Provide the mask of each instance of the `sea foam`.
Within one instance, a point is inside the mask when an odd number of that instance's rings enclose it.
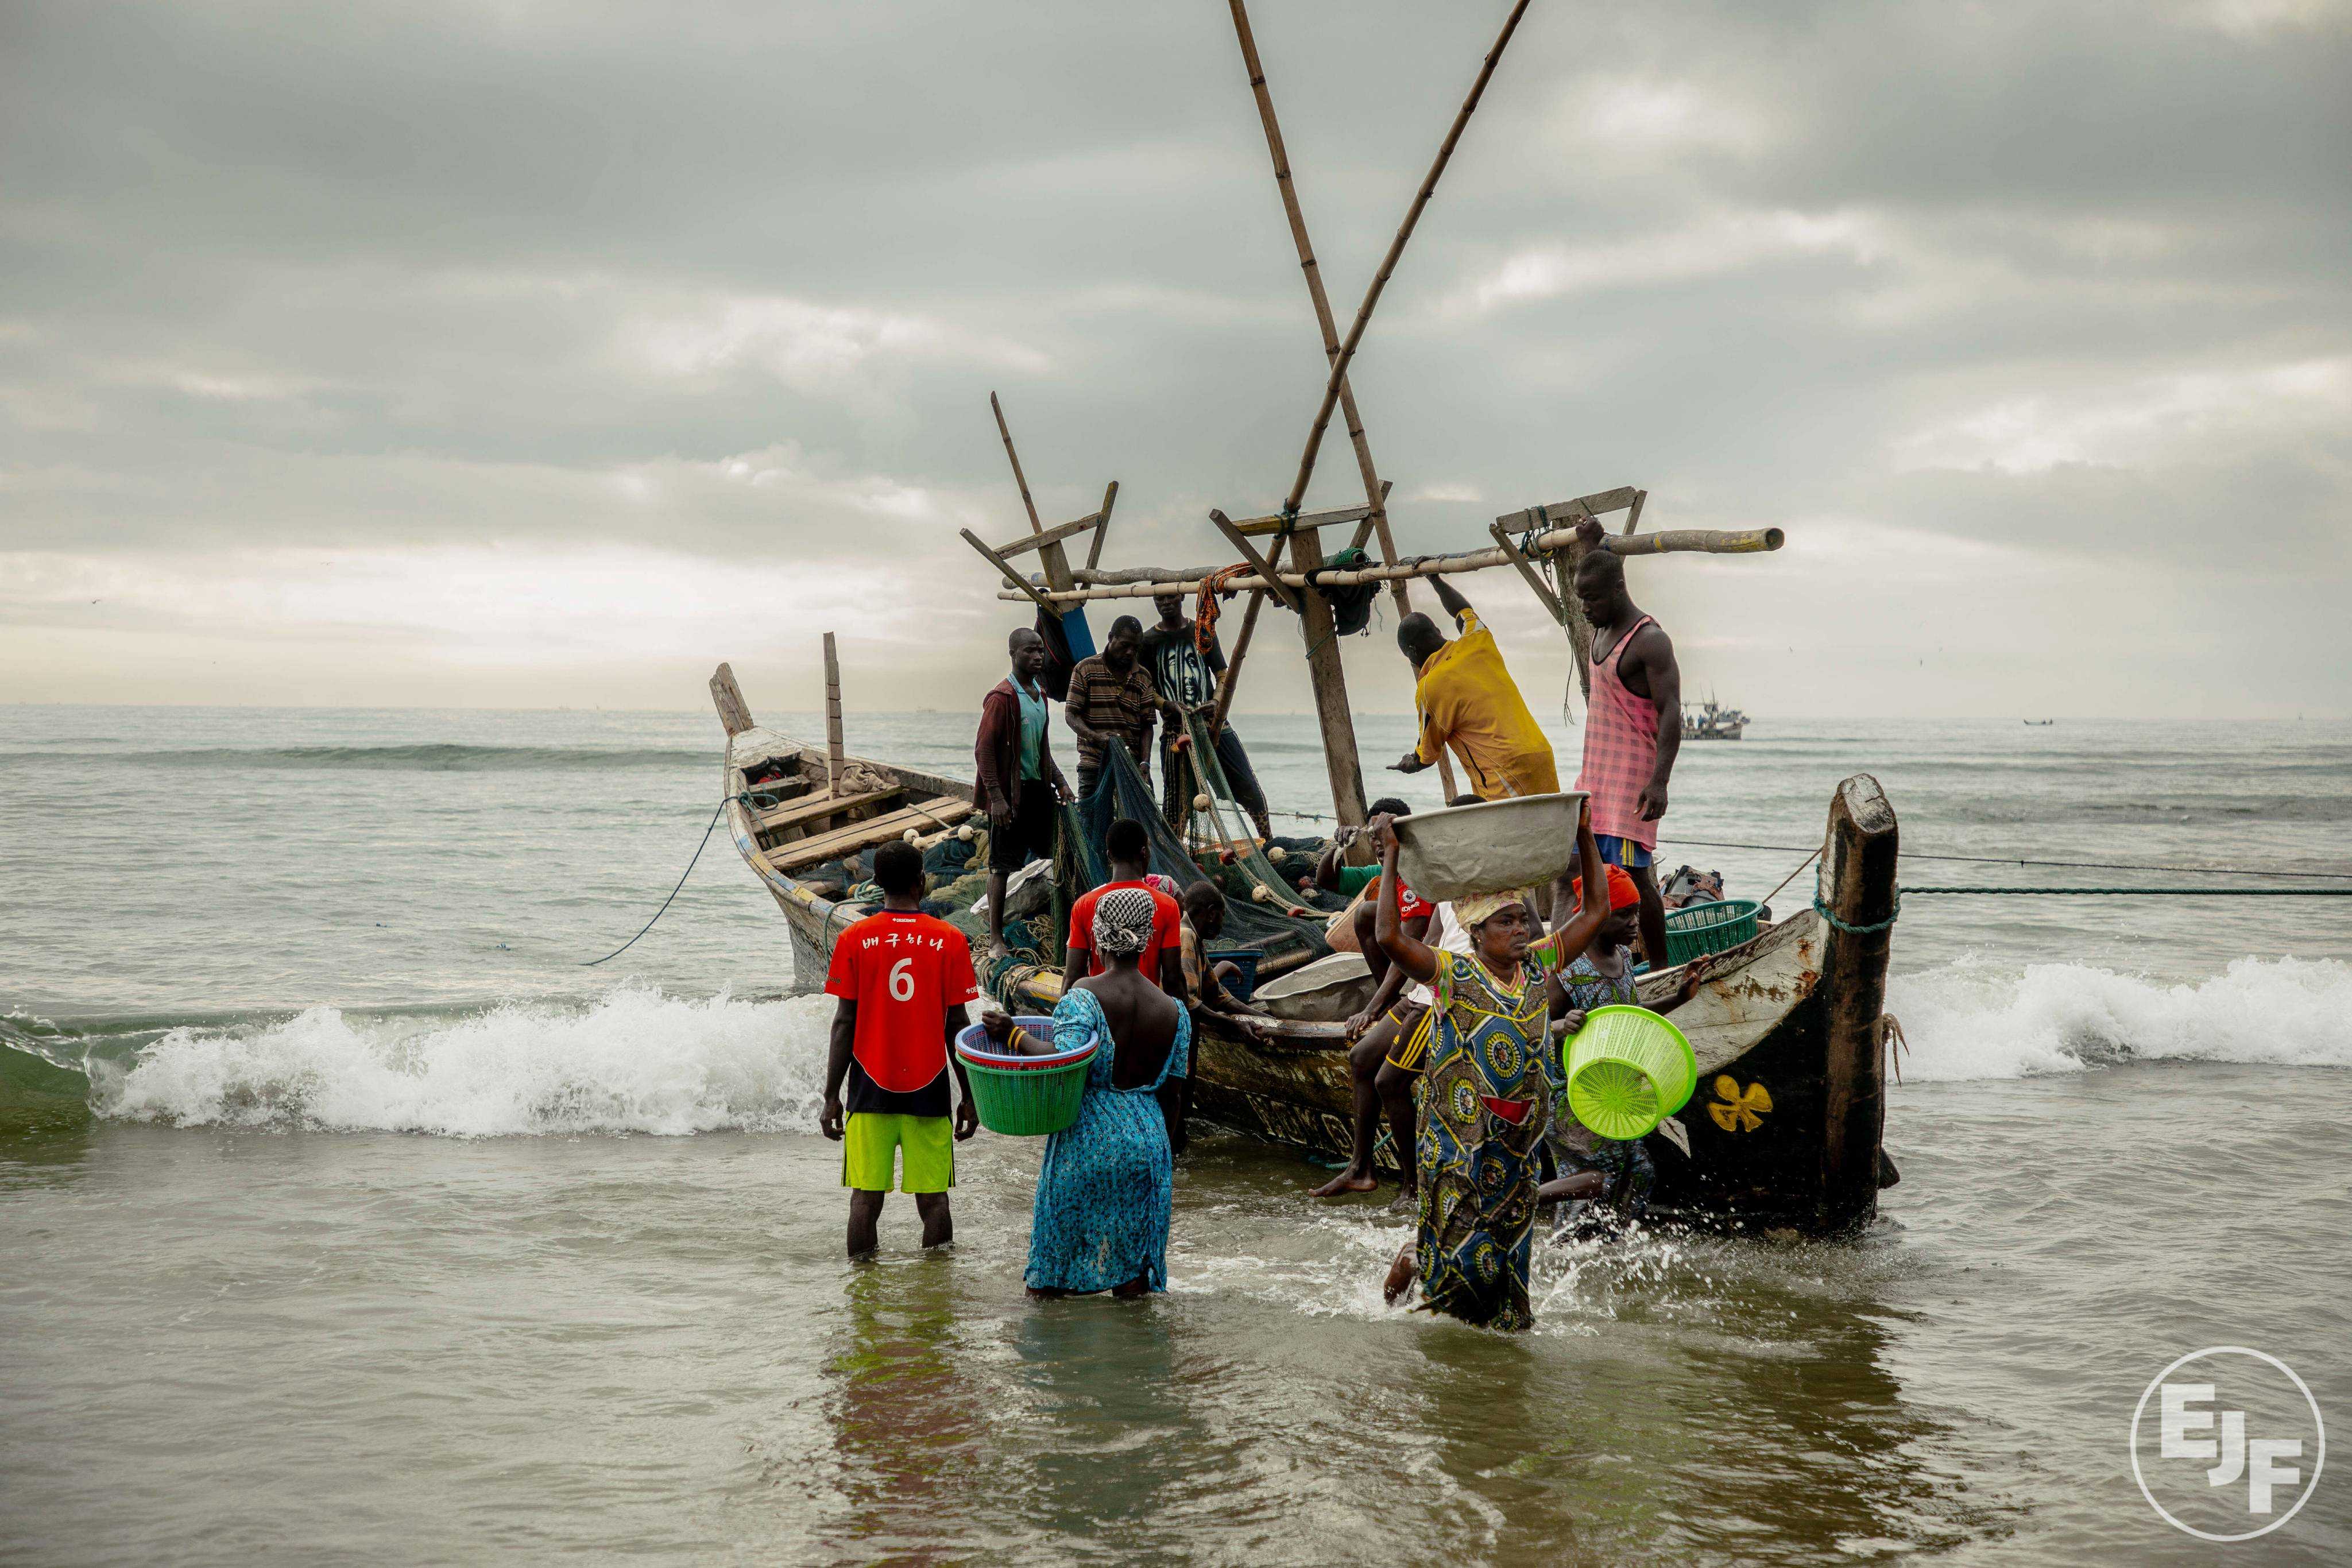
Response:
[[[823,995],[754,1003],[722,995],[698,1002],[624,987],[590,1004],[511,1003],[455,1019],[354,1018],[332,1008],[314,1008],[281,1023],[226,1029],[177,1029],[145,1049],[127,1071],[96,1075],[96,1107],[107,1116],[178,1124],[400,1131],[457,1135],[609,1133],[681,1134],[729,1129],[815,1132],[833,1001]]]
[[[2352,966],[2336,960],[2260,959],[2246,957],[2199,983],[2168,984],[2083,965],[2048,963],[2023,968],[1970,960],[1890,980],[1885,1009],[1899,1019],[1910,1045],[1901,1066],[1906,1080],[1971,1080],[2074,1071],[2134,1061],[2189,1060],[2306,1067],[2352,1067]]]
[[[822,995],[768,1001],[683,998],[627,986],[590,1003],[512,1003],[453,1019],[354,1016],[322,1007],[269,1025],[176,1029],[143,1051],[127,1070],[99,1068],[94,1098],[102,1115],[175,1124],[400,1131],[455,1135],[815,1131],[833,1002]],[[1910,1046],[1901,1066],[1906,1082],[2012,1078],[2153,1060],[2199,1060],[2302,1067],[2352,1067],[2352,964],[2245,958],[2198,984],[2166,984],[2087,966],[1962,963],[1892,980],[1885,1007],[1902,1020]]]

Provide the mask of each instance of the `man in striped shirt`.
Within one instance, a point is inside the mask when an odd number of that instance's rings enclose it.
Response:
[[[1150,750],[1160,706],[1157,690],[1138,655],[1143,629],[1138,618],[1123,615],[1112,623],[1102,652],[1079,662],[1071,674],[1064,716],[1079,741],[1078,792],[1081,798],[1092,797],[1100,776],[1108,747],[1114,742],[1127,745],[1148,785],[1150,779]]]

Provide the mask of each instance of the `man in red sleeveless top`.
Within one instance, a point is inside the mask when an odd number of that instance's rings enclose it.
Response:
[[[964,1068],[952,1052],[952,1039],[968,1019],[964,1004],[978,996],[969,943],[960,930],[919,910],[925,881],[921,852],[909,843],[891,842],[876,851],[873,873],[884,894],[882,909],[845,929],[834,948],[825,992],[837,998],[820,1125],[826,1137],[845,1142],[843,1185],[852,1189],[847,1243],[852,1258],[876,1251],[877,1219],[893,1182],[914,1197],[927,1249],[953,1239],[948,1191],[953,1185],[953,1141],[971,1138],[979,1124]],[[951,1069],[961,1093],[950,1131],[949,1077]]]
[[[1679,672],[1671,643],[1662,628],[1630,599],[1621,559],[1604,548],[1597,521],[1579,525],[1586,549],[1575,570],[1574,591],[1592,629],[1589,696],[1579,789],[1590,793],[1592,826],[1605,862],[1623,867],[1639,889],[1642,946],[1653,967],[1664,966],[1665,912],[1653,868],[1659,823],[1668,809],[1668,785],[1682,736]]]

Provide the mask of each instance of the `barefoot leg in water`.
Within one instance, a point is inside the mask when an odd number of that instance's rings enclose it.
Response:
[[[1384,1301],[1392,1306],[1412,1285],[1417,1273],[1416,1239],[1408,1239],[1389,1268],[1383,1285]]]
[[[1112,1289],[1110,1293],[1114,1299],[1126,1300],[1137,1299],[1149,1292],[1149,1275],[1139,1275],[1133,1280]]]
[[[1397,1155],[1400,1170],[1400,1190],[1393,1207],[1401,1210],[1412,1207],[1417,1201],[1417,1116],[1412,1096],[1419,1071],[1401,1069],[1383,1060],[1374,1079],[1376,1092],[1388,1117],[1392,1148]]]
[[[1354,1118],[1350,1164],[1339,1175],[1311,1192],[1311,1197],[1328,1197],[1373,1190],[1378,1184],[1374,1176],[1373,1155],[1381,1107],[1375,1083],[1397,1030],[1392,1020],[1384,1015],[1349,1051]]]

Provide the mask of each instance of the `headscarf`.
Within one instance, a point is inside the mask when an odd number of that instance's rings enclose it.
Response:
[[[1094,950],[1104,956],[1140,955],[1150,945],[1155,923],[1157,903],[1151,890],[1127,886],[1104,893],[1096,903],[1092,931]]]
[[[1625,871],[1614,864],[1604,864],[1610,908],[1613,911],[1637,904],[1640,901],[1638,886]],[[1574,880],[1573,887],[1576,897],[1580,901],[1582,891],[1581,877]]]
[[[1474,931],[1489,918],[1520,904],[1523,896],[1519,890],[1462,896],[1453,901],[1454,917],[1465,932]]]

